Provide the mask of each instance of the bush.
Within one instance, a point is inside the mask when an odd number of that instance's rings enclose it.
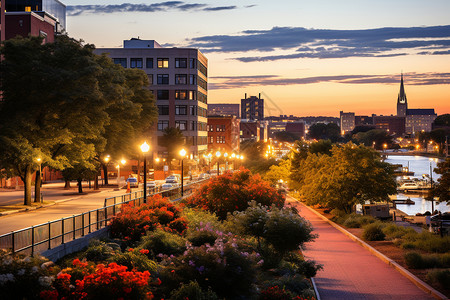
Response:
[[[73,267],[62,270],[58,275],[54,285],[55,289],[51,289],[41,292],[41,298],[48,299],[64,298],[69,299],[117,299],[121,298],[128,299],[150,299],[154,296],[150,290],[152,282],[148,271],[141,272],[133,271],[127,271],[127,267],[118,265],[114,262],[106,266],[102,264],[95,265],[94,263],[80,262],[77,258],[73,262]],[[155,285],[160,283],[159,280]]]
[[[210,289],[204,291],[196,281],[191,281],[187,284],[182,284],[180,288],[172,292],[172,293],[169,299],[172,300],[184,300],[188,299],[197,300],[217,300],[218,298],[216,294]]]
[[[91,240],[89,246],[85,251],[83,255],[87,260],[97,262],[104,261],[106,260],[115,254],[115,252],[113,248],[105,243],[101,241],[97,240]]]
[[[149,198],[147,203],[138,207],[134,207],[130,205],[124,205],[121,212],[112,220],[110,228],[111,236],[114,237],[120,238],[130,243],[139,241],[146,232],[154,230],[157,228],[162,228],[167,231],[176,232],[181,234],[187,229],[187,221],[183,218],[180,217],[180,210],[165,198],[163,198],[159,195],[152,196],[154,197]]]
[[[154,261],[149,259],[145,252],[141,250],[137,250],[129,249],[132,251],[121,252],[116,254],[108,259],[109,262],[114,262],[120,265],[126,266],[130,270],[134,269],[141,272],[148,271],[153,274],[157,272],[157,263]]]
[[[156,257],[159,254],[174,255],[178,255],[182,253],[186,250],[186,240],[182,237],[176,234],[170,233],[160,229],[158,229],[155,231],[150,233],[142,239],[142,243],[139,248],[141,248],[149,250],[152,257]]]
[[[364,227],[363,236],[362,234],[363,239],[367,240],[368,241],[381,241],[385,239],[385,235],[383,231],[383,227],[382,223],[378,222],[370,224],[369,224]]]
[[[221,221],[226,219],[228,213],[232,213],[235,211],[243,211],[249,206],[248,202],[252,200],[263,205],[270,206],[273,204],[278,207],[283,207],[285,199],[283,195],[276,189],[271,186],[270,183],[262,180],[259,174],[252,175],[249,170],[242,169],[233,173],[228,173],[212,178],[210,182],[197,189],[193,196],[186,200],[187,207],[198,207],[215,213]]]
[[[284,261],[281,265],[281,269],[289,270],[285,275],[294,275],[299,274],[304,276],[307,278],[315,277],[315,276],[319,270],[323,269],[322,265],[316,264],[316,262],[312,260],[307,260],[305,261],[301,254],[295,252],[291,252],[285,256]]]
[[[419,269],[424,268],[425,264],[422,255],[416,252],[409,252],[404,255],[404,256],[406,264],[409,268],[415,269]]]
[[[197,229],[193,231],[191,230],[187,236],[187,239],[191,242],[193,246],[199,246],[207,244],[212,245],[214,245],[215,241],[219,236],[220,231],[216,231],[211,227],[209,223],[205,224],[200,224],[200,227],[196,228]]]
[[[450,285],[450,269],[445,269],[443,270],[433,270],[428,273],[426,277],[429,282],[433,283],[438,284],[443,288],[448,288]]]
[[[383,232],[384,232],[387,238],[392,240],[402,238],[406,235],[409,234],[409,235],[414,234],[416,233],[414,229],[409,227],[408,228],[401,226],[396,225],[391,223],[383,228]]]
[[[55,279],[58,269],[51,266],[47,268],[47,264],[53,264],[43,257],[25,257],[21,255],[17,255],[13,256],[9,254],[4,250],[0,250],[0,293],[2,299],[35,299],[40,292],[51,287]]]
[[[225,228],[221,221],[219,221],[217,216],[214,213],[200,209],[197,209],[185,207],[182,212],[182,216],[186,219],[189,225],[188,229],[186,234],[189,235],[191,231],[195,231],[199,228],[204,226],[206,224],[214,230],[222,231],[223,232]]]

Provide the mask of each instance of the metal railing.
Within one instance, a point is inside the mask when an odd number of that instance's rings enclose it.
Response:
[[[122,206],[126,204],[130,204],[134,206],[139,206],[143,204],[144,199],[142,190],[106,199],[103,207],[93,210],[69,217],[67,217],[18,230],[6,234],[0,235],[0,249],[10,249],[12,254],[21,253],[28,255],[42,252],[82,237],[86,235],[108,226],[110,220],[122,210]],[[163,191],[159,188],[152,189],[148,192],[148,196],[159,194],[167,198],[171,201],[176,201],[181,199],[181,187]],[[184,196],[188,195],[201,184],[206,181],[198,181],[184,186]]]

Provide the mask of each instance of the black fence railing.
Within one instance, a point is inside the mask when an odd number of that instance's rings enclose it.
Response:
[[[136,206],[142,205],[144,201],[143,190],[138,191],[106,199],[103,207],[76,215],[25,228],[5,234],[0,236],[0,249],[5,249],[10,250],[12,254],[20,253],[28,255],[42,252],[56,247],[84,236],[107,226],[112,218],[122,210],[122,206],[126,204]],[[160,187],[148,190],[148,196],[159,194],[173,201],[181,199],[181,188],[179,187],[163,191]],[[200,185],[206,181],[198,181],[184,186],[184,197],[190,194]]]

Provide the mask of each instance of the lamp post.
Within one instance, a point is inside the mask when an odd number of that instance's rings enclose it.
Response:
[[[209,172],[208,172],[210,175],[211,171],[211,161],[212,155],[210,152],[207,156],[209,160]]]
[[[149,151],[150,147],[145,141],[140,147],[144,157],[144,184],[143,191],[144,195],[143,196],[143,202],[146,203],[147,201],[146,185],[147,177],[147,170],[146,153]]]
[[[235,170],[235,161],[236,155],[237,154],[233,153],[232,152],[231,157],[233,161],[233,170]]]
[[[187,151],[183,148],[184,149],[181,149],[179,153],[181,157],[181,195],[183,198],[184,190],[184,168],[183,161],[184,163],[184,158],[186,155]]]
[[[42,170],[41,166],[42,162],[42,160],[39,156],[39,158],[37,158],[37,162],[39,163],[39,174],[40,182],[40,186],[42,186]]]
[[[383,147],[384,151],[383,152],[385,153],[387,148],[387,144],[385,143],[384,142]]]
[[[228,170],[228,163],[227,156],[228,158],[228,153],[224,153],[225,163],[225,172],[229,171]]]
[[[103,171],[104,173],[104,184],[107,185],[108,185],[108,176],[107,172],[108,174],[107,167],[108,163],[110,160],[110,155],[107,155],[104,159]]]
[[[216,152],[217,162],[217,175],[218,177],[220,172],[219,165],[219,159],[221,155],[221,152],[219,151]]]
[[[126,160],[125,159],[121,159],[121,160],[120,163],[116,164],[118,165],[116,166],[118,170],[117,180],[118,188],[120,188],[120,164],[121,163],[123,166],[126,162]]]

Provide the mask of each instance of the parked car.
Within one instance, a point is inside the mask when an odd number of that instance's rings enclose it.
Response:
[[[199,175],[198,180],[201,180],[208,179],[212,176],[211,175],[207,173],[203,173]]]
[[[171,175],[167,177],[165,181],[167,183],[179,183],[181,179],[180,180],[179,176],[175,175]]]
[[[179,185],[176,183],[165,183],[161,185],[161,190],[169,190],[177,187]]]
[[[146,188],[150,188],[153,189],[157,187],[157,185],[155,181],[148,181],[146,185],[148,187]]]
[[[130,187],[138,187],[138,182],[137,178],[133,177],[129,177],[129,179],[128,177],[126,181],[128,185],[129,182]]]

